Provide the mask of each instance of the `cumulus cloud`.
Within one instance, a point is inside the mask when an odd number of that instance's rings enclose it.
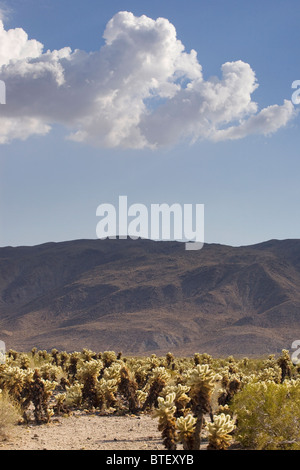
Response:
[[[8,20],[12,12],[12,10],[4,3],[6,2],[0,1],[0,20],[4,22],[4,21]]]
[[[65,47],[59,50],[45,51],[43,45],[35,39],[29,39],[25,31],[19,28],[6,31],[0,21],[0,79],[5,81],[7,88],[7,104],[0,107],[0,143],[6,143],[14,139],[25,139],[34,134],[45,135],[55,123],[67,127],[68,138],[80,142],[109,147],[138,148],[173,145],[183,138],[193,141],[200,139],[221,140],[242,138],[254,133],[267,134],[275,132],[294,116],[294,108],[290,101],[260,110],[251,97],[258,85],[255,74],[250,65],[242,61],[228,62],[221,66],[221,78],[203,79],[202,68],[193,49],[188,53],[177,36],[175,28],[167,19],[161,18],[154,20],[145,16],[137,17],[128,12],[119,12],[108,23],[104,32],[105,44],[98,51],[90,53]]]

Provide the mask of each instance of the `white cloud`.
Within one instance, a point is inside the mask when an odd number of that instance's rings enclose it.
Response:
[[[221,130],[216,133],[215,140],[226,140],[230,139],[233,140],[243,138],[249,135],[262,133],[266,135],[274,133],[279,129],[287,124],[291,117],[296,114],[293,105],[291,101],[285,100],[283,106],[274,105],[263,109],[257,114],[250,117],[246,120],[244,120],[237,126],[232,126],[224,130]]]
[[[43,48],[43,45],[39,42],[35,40],[29,40],[28,36],[24,30],[20,28],[12,29],[5,31],[2,19],[0,22],[0,66],[5,65],[12,61],[20,60],[24,60],[41,56]]]
[[[10,137],[14,139],[26,140],[30,135],[38,134],[43,135],[47,134],[50,131],[51,127],[45,124],[39,119],[30,117],[15,118],[9,118],[0,116],[0,144],[4,144],[7,143]]]
[[[3,22],[5,22],[10,16],[12,12],[11,7],[10,9],[4,1],[0,1],[0,20]]]
[[[0,22],[0,79],[5,81],[7,88],[7,104],[0,107],[0,144],[16,139],[24,139],[34,134],[46,134],[56,122],[68,128],[68,138],[100,146],[138,148],[175,144],[181,139],[197,140],[202,138],[216,140],[243,138],[252,133],[268,134],[275,132],[292,118],[294,111],[291,102],[285,101],[283,105],[273,105],[258,112],[258,104],[252,101],[251,95],[257,87],[255,74],[250,65],[241,61],[229,62],[222,65],[222,78],[203,79],[201,66],[194,50],[188,53],[176,35],[176,30],[168,20],[161,18],[154,20],[145,16],[137,17],[128,12],[119,12],[108,22],[104,34],[105,44],[100,50],[90,53],[63,47],[60,51],[44,51],[43,45],[35,40],[31,40],[21,28],[6,31]]]

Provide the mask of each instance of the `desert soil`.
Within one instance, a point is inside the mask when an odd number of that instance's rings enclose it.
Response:
[[[32,424],[16,426],[10,436],[6,441],[0,443],[0,450],[163,450],[164,446],[162,442],[161,435],[157,428],[157,420],[148,415],[132,416],[102,416],[94,414],[76,413],[68,417],[61,417],[53,419],[49,424],[37,425]],[[177,449],[183,449],[179,445]]]

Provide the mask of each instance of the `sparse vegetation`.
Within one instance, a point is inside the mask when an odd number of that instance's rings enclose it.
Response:
[[[206,354],[196,354],[192,357],[178,358],[170,353],[163,357],[152,355],[148,357],[125,357],[112,351],[97,353],[86,349],[80,352],[40,351],[34,348],[27,354],[11,350],[7,352],[5,364],[0,366],[0,437],[5,437],[10,427],[21,419],[23,424],[33,422],[38,425],[49,422],[54,416],[68,416],[78,410],[105,415],[147,414],[155,418],[165,448],[169,450],[177,449],[196,450],[203,448],[210,450],[225,450],[234,444],[246,449],[300,449],[300,381],[299,368],[293,365],[286,350],[277,358],[273,355],[265,359],[214,358]]]
[[[14,403],[7,393],[0,390],[0,440],[7,439],[11,434],[13,428],[17,423],[20,418],[20,410],[16,403]]]

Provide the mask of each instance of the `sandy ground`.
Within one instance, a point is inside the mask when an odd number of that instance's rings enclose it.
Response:
[[[68,417],[62,417],[56,418],[49,423],[37,426],[33,424],[16,426],[13,434],[11,433],[10,438],[4,442],[0,442],[0,450],[163,450],[164,448],[160,433],[157,428],[157,420],[148,415],[132,416],[109,416],[91,415],[83,413],[76,413]],[[178,444],[178,450],[183,448]]]

